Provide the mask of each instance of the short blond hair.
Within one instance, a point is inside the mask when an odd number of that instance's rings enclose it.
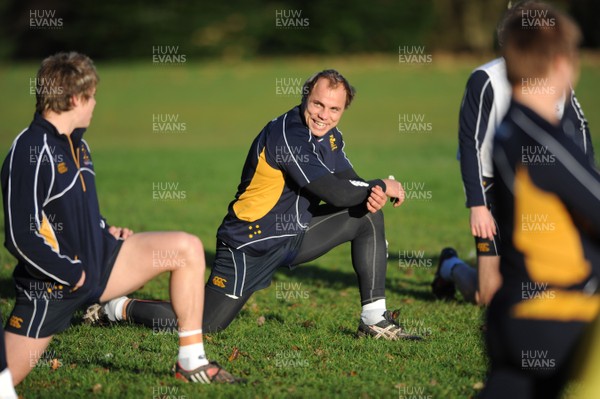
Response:
[[[71,100],[72,96],[82,96],[86,101],[90,98],[99,81],[99,78],[92,60],[85,55],[75,52],[60,52],[43,60],[37,74],[36,85],[36,112],[41,113],[52,111],[58,113],[69,111],[73,106]]]

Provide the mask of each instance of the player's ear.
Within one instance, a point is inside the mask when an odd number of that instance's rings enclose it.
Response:
[[[71,108],[74,108],[78,106],[81,102],[81,98],[80,96],[72,95],[70,98],[70,102]]]
[[[83,94],[78,94],[80,95],[75,95],[71,96],[71,107],[73,108],[84,104],[88,101]]]
[[[555,74],[556,79],[562,87],[560,89],[566,90],[570,87],[575,87],[578,77],[576,61],[572,58],[564,55],[557,55],[552,64],[553,71]]]

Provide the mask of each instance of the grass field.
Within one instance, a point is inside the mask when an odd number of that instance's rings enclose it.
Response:
[[[85,137],[92,148],[102,211],[111,224],[127,226],[136,231],[184,229],[203,238],[209,261],[214,256],[215,232],[236,189],[245,154],[253,138],[267,122],[298,103],[295,85],[317,70],[332,66],[344,73],[359,92],[340,124],[346,143],[346,150],[358,173],[365,178],[387,177],[390,173],[418,194],[398,209],[385,208],[390,257],[388,265],[388,306],[401,308],[401,321],[411,330],[427,335],[423,342],[384,342],[354,339],[360,310],[358,292],[347,244],[294,271],[279,271],[271,287],[254,295],[237,319],[222,333],[206,336],[208,355],[249,381],[243,386],[193,386],[176,382],[169,374],[177,352],[177,337],[130,325],[95,328],[83,325],[79,314],[71,329],[55,338],[39,365],[16,390],[26,398],[85,397],[112,398],[213,398],[319,397],[362,398],[463,398],[476,396],[487,366],[481,330],[484,311],[463,302],[444,303],[433,300],[429,287],[440,249],[453,244],[461,255],[472,262],[474,254],[456,155],[457,141],[457,115],[468,72],[485,60],[437,60],[434,54],[432,65],[403,65],[395,57],[347,58],[272,59],[238,64],[212,63],[176,65],[130,64],[98,64],[101,79],[93,122]],[[14,136],[30,122],[36,100],[30,93],[30,80],[35,77],[37,65],[0,65],[0,150],[6,153]],[[589,121],[596,148],[600,148],[600,74],[597,61],[584,61],[577,94]],[[14,294],[10,277],[15,261],[3,248],[0,252],[0,310],[5,318],[12,307]],[[164,276],[136,293],[137,297],[168,299],[168,278]],[[417,115],[432,128],[411,133],[399,130],[399,119]],[[156,201],[154,190],[167,184],[181,199]],[[153,132],[153,122],[164,118],[176,121],[175,132]]]

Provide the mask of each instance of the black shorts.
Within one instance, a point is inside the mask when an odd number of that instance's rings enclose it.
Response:
[[[86,305],[97,302],[105,289],[123,241],[119,241],[112,254],[108,255],[98,284],[94,289],[85,291],[85,285],[73,293],[70,287],[61,285],[51,280],[44,281],[40,280],[35,280],[30,283],[29,287],[25,287],[19,284],[16,285],[16,302],[6,325],[6,331],[33,338],[42,338],[51,336],[67,329],[70,325],[73,314],[78,310]]]
[[[475,239],[476,250],[477,256],[500,256],[499,247],[499,237],[497,234],[492,240],[479,237],[474,237]],[[483,177],[483,185],[485,189],[485,196],[487,207],[491,213],[498,232],[498,226],[496,220],[494,200],[494,182],[493,178]]]
[[[298,234],[266,254],[258,257],[251,256],[220,241],[218,242],[212,271],[206,286],[224,294],[236,297],[241,297],[268,287],[271,283],[272,277],[276,270],[282,266],[289,266],[295,257],[302,241],[303,234]]]
[[[529,398],[533,397],[546,398],[556,397],[567,381],[574,365],[574,357],[588,322],[519,318],[515,317],[503,291],[499,291],[488,308],[486,336],[487,349],[490,360],[490,372],[482,398]]]

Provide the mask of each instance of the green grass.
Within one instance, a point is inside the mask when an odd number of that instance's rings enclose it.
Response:
[[[408,201],[399,209],[385,208],[387,238],[390,246],[387,283],[389,307],[401,307],[401,319],[411,328],[428,334],[423,342],[384,342],[354,339],[360,307],[356,280],[350,261],[349,246],[338,247],[325,256],[292,272],[283,270],[276,274],[272,287],[255,294],[232,325],[226,331],[206,337],[208,355],[249,381],[245,386],[191,386],[174,381],[169,375],[177,350],[176,337],[129,325],[97,328],[82,325],[78,316],[72,328],[54,338],[46,357],[58,359],[61,367],[54,371],[43,361],[16,390],[26,398],[83,397],[113,398],[117,397],[148,398],[167,396],[180,398],[213,397],[259,398],[270,397],[398,398],[401,394],[435,398],[460,398],[477,396],[474,384],[484,381],[487,362],[480,329],[484,311],[463,302],[443,303],[432,300],[429,286],[441,247],[452,245],[471,262],[474,256],[457,160],[457,113],[468,73],[484,60],[437,62],[421,67],[398,65],[396,58],[277,59],[238,64],[211,63],[169,67],[146,64],[98,64],[101,79],[93,123],[85,136],[92,149],[103,214],[112,224],[127,226],[137,231],[183,229],[203,238],[209,260],[214,256],[215,232],[233,196],[249,144],[265,123],[297,104],[297,98],[275,95],[275,78],[305,78],[318,69],[336,66],[358,88],[358,96],[340,124],[354,168],[366,179],[391,175],[406,183],[424,184],[432,199]],[[6,152],[14,136],[30,122],[35,99],[29,93],[29,79],[35,75],[36,65],[7,65],[0,67],[1,150]],[[600,148],[600,115],[591,112],[600,104],[600,67],[585,63],[577,93],[587,115],[596,146]],[[0,309],[6,318],[14,301],[10,277],[14,261],[4,248],[0,252]],[[159,113],[177,114],[186,125],[186,132],[166,134],[152,133],[152,115]],[[432,133],[399,133],[399,114],[425,114],[425,121],[432,123]],[[152,197],[152,184],[159,182],[174,182],[187,194],[184,201],[155,201]],[[168,278],[164,276],[146,285],[136,296],[168,299]],[[399,251],[424,251],[423,267],[401,267]],[[235,347],[240,353],[236,359],[228,361]],[[290,295],[300,296],[294,300],[281,299]]]

